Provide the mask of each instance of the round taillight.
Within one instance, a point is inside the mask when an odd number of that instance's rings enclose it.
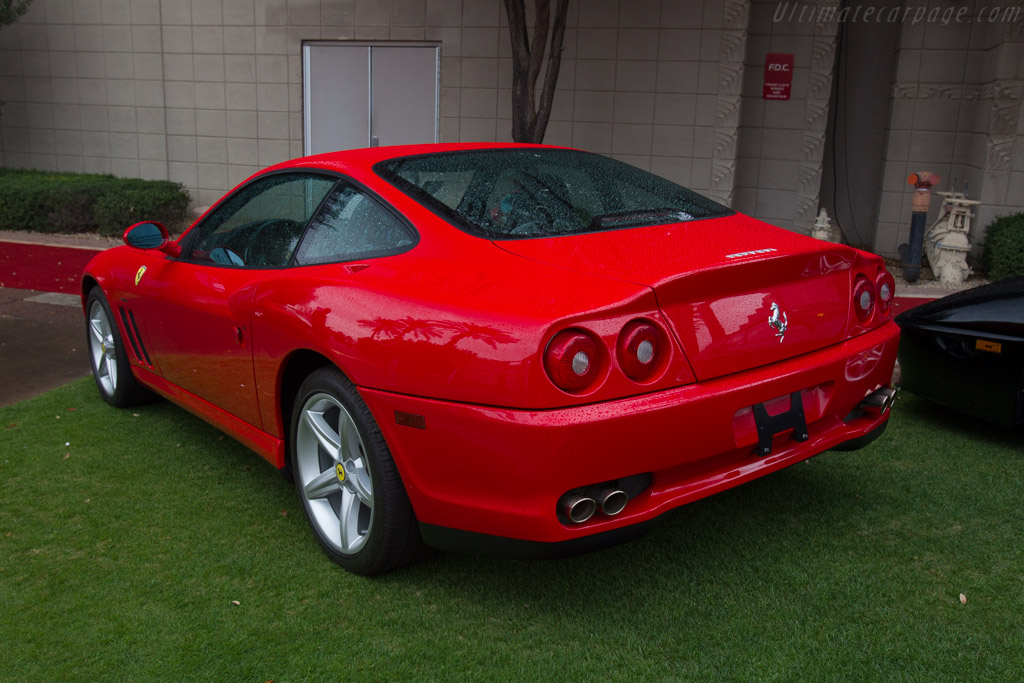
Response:
[[[588,334],[578,329],[569,329],[556,334],[549,343],[544,355],[544,366],[551,381],[559,388],[567,392],[576,393],[582,392],[594,383],[598,376],[601,364],[600,349],[597,342]]]
[[[858,276],[855,282],[853,293],[853,302],[857,317],[862,323],[868,321],[873,313],[875,302],[875,287],[865,276]]]
[[[635,320],[628,323],[619,334],[616,350],[619,365],[626,376],[635,381],[641,382],[650,379],[659,366],[662,353],[662,343],[661,336],[655,326],[643,320]]]
[[[879,304],[882,311],[887,312],[893,302],[895,291],[895,284],[893,276],[886,271],[882,271],[876,279],[876,288]]]

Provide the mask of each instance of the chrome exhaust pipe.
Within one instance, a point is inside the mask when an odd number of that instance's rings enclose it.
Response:
[[[598,508],[604,514],[608,516],[614,516],[622,512],[626,505],[629,499],[627,494],[623,491],[614,487],[608,485],[596,487],[590,492]]]
[[[558,504],[559,511],[574,524],[580,524],[587,521],[593,516],[597,509],[597,504],[594,499],[586,495],[571,491],[561,497]]]
[[[868,396],[858,405],[858,409],[866,413],[880,415],[885,414],[891,407],[895,399],[898,392],[898,388],[888,387],[884,387],[877,390]]]

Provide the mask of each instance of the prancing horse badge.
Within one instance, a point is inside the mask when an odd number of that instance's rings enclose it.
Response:
[[[780,344],[783,340],[788,326],[788,319],[786,313],[780,309],[777,303],[772,302],[770,309],[771,313],[768,321],[769,325],[776,330],[775,336],[780,337]]]
[[[138,270],[135,277],[135,285],[137,286],[147,269],[147,266],[141,266]]]

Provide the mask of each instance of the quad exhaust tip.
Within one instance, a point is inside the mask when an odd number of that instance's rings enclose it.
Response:
[[[895,399],[898,392],[898,388],[888,387],[883,387],[870,394],[859,404],[858,408],[867,413],[881,415],[885,414],[891,407]]]
[[[559,502],[559,508],[563,515],[575,524],[580,524],[587,521],[593,516],[597,509],[597,504],[595,500],[589,496],[574,492],[570,492],[562,496]]]
[[[608,516],[614,516],[622,512],[628,501],[628,495],[623,491],[610,486],[599,487],[593,492],[593,497],[598,507],[602,513]]]
[[[561,497],[558,504],[559,514],[574,524],[581,524],[592,518],[599,511],[610,518],[622,512],[628,503],[629,495],[622,490],[609,484],[603,484],[582,489],[576,489],[568,492]]]

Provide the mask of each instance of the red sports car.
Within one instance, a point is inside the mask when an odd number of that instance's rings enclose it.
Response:
[[[425,545],[474,552],[550,556],[606,545],[634,536],[668,510],[833,449],[861,447],[884,431],[894,391],[889,387],[900,333],[890,317],[894,281],[876,256],[767,225],[649,173],[599,155],[543,146],[462,144],[379,148],[325,154],[278,164],[242,182],[173,242],[159,223],[140,223],[125,231],[127,245],[99,254],[83,272],[82,294],[95,379],[105,401],[127,407],[155,391],[226,431],[293,478],[316,539],[330,558],[352,572],[374,575],[414,560]]]

